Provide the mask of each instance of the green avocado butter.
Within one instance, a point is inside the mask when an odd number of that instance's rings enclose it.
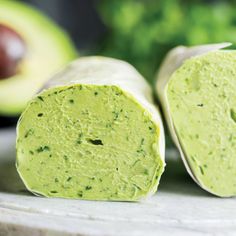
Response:
[[[17,135],[17,170],[28,189],[34,193],[49,197],[80,198],[78,199],[99,200],[136,201],[155,192],[161,175],[164,169],[164,139],[162,125],[158,111],[152,103],[151,90],[143,78],[127,63],[112,59],[100,57],[86,57],[74,62],[59,73],[46,84],[44,88],[28,105],[18,122]]]
[[[171,76],[166,88],[166,96],[169,106],[170,116],[173,122],[174,128],[187,162],[194,176],[202,187],[210,192],[219,196],[236,196],[236,157],[235,153],[236,149],[236,57],[236,51],[218,50],[188,59]]]

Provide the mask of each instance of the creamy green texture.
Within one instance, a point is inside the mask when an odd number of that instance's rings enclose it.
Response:
[[[172,75],[166,89],[171,118],[172,118],[175,130],[191,171],[202,187],[215,194],[221,196],[231,196],[236,195],[236,113],[236,51],[218,51],[209,53],[186,60],[184,64]]]
[[[58,76],[49,83],[72,77],[74,82],[50,87],[42,92],[31,101],[24,112],[18,124],[17,149],[17,169],[28,189],[33,192],[46,196],[100,200],[118,200],[131,201],[140,199],[151,193],[155,192],[164,167],[163,152],[160,140],[163,136],[161,123],[157,123],[154,116],[134,98],[132,94],[124,90],[121,86],[103,83],[99,84],[102,78],[94,82],[95,77],[100,78],[98,70],[103,70],[103,61],[114,64],[121,63],[115,60],[93,57],[89,59],[79,59],[73,69],[66,69],[62,72],[63,76]],[[75,78],[74,69],[81,77],[80,84]],[[112,73],[110,78],[112,82]],[[78,71],[79,64],[81,67]]]

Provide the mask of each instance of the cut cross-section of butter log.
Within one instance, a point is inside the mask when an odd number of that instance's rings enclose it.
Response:
[[[232,50],[222,50],[222,48],[229,46],[229,43],[221,43],[223,44],[203,45],[188,48],[184,47],[178,47],[174,49],[168,54],[161,67],[158,75],[156,87],[169,128],[173,139],[180,153],[187,170],[194,180],[204,189],[213,194],[223,197],[236,196],[236,92],[236,51]]]
[[[19,120],[17,130],[17,169],[27,188],[34,193],[49,197],[56,197],[75,198],[95,200],[107,200],[136,201],[154,193],[157,189],[160,177],[164,170],[164,135],[162,123],[159,113],[153,102],[151,89],[142,76],[128,63],[118,60],[101,57],[86,57],[77,60],[60,72],[46,84],[42,91],[30,102]]]

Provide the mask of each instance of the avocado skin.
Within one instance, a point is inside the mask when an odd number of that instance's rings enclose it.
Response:
[[[74,43],[66,32],[57,24],[39,10],[28,4],[18,1],[0,0],[0,24],[6,25],[13,30],[20,34],[29,50],[26,50],[26,54],[19,63],[19,72],[13,76],[8,77],[0,81],[0,116],[4,116],[4,122],[0,121],[3,125],[11,123],[11,117],[18,117],[26,106],[28,101],[35,95],[46,81],[50,75],[54,73],[59,69],[67,64],[74,59],[78,57],[78,53]],[[39,40],[35,40],[33,29],[37,29]],[[31,28],[33,33],[29,32],[29,28]],[[44,48],[49,48],[53,50],[47,50]],[[10,117],[10,122],[8,121],[8,117]],[[46,57],[49,53],[50,57]],[[13,96],[9,96],[10,93]],[[40,66],[35,66],[36,64]]]

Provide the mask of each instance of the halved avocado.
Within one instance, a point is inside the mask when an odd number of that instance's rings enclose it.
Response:
[[[27,103],[51,75],[61,67],[66,64],[77,56],[76,50],[68,35],[40,12],[27,5],[19,2],[6,0],[1,0],[0,3],[0,116],[16,116],[23,110]]]

